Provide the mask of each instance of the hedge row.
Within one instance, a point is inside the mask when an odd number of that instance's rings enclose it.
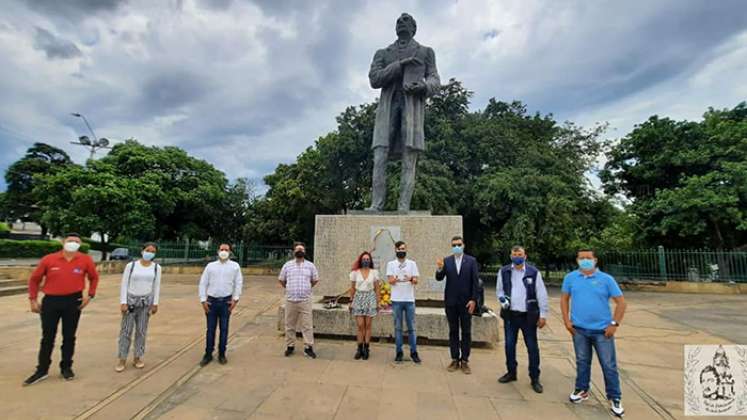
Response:
[[[62,244],[57,241],[35,240],[18,240],[0,239],[0,258],[39,258],[51,253],[62,250]],[[87,243],[82,243],[80,250],[82,252],[87,253],[90,247]]]

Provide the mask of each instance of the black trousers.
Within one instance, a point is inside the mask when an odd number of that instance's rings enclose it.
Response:
[[[540,375],[540,351],[538,343],[537,328],[537,324],[538,316],[524,312],[510,311],[508,315],[504,320],[505,343],[506,365],[509,374],[516,374],[517,368],[516,349],[519,331],[521,331],[528,352],[529,360],[529,375],[532,380],[538,380]]]
[[[75,346],[76,334],[81,312],[78,308],[81,303],[82,293],[77,293],[72,295],[58,296],[45,296],[42,301],[40,319],[41,317],[42,336],[38,358],[37,371],[48,372],[51,362],[51,357],[57,332],[58,325],[61,320],[62,328],[62,339],[60,368],[63,369],[72,367]]]
[[[452,360],[469,361],[471,345],[471,314],[469,314],[465,301],[463,304],[451,305],[446,305],[445,308],[447,318],[449,325],[449,337],[450,351]],[[461,329],[461,341],[460,338],[460,327]]]

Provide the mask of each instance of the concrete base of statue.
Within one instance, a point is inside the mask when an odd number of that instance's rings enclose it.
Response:
[[[332,297],[346,293],[350,287],[349,276],[352,264],[362,251],[369,251],[373,256],[374,266],[384,278],[386,263],[395,259],[394,242],[401,240],[407,242],[408,258],[416,262],[420,273],[419,283],[416,288],[416,299],[443,299],[444,283],[435,281],[436,260],[450,254],[450,241],[453,236],[462,234],[462,217],[457,215],[433,216],[426,212],[410,212],[406,213],[392,212],[356,212],[345,215],[317,215],[315,228],[314,263],[319,271],[320,283],[314,291],[317,296]]]
[[[355,320],[351,315],[346,304],[342,308],[326,309],[322,302],[313,304],[313,323],[315,336],[351,339],[355,338],[357,329]],[[421,343],[444,345],[448,343],[448,324],[443,307],[434,307],[420,306],[416,305],[415,327],[418,338]],[[488,312],[479,317],[472,316],[472,341],[476,346],[493,347],[499,340],[499,325],[498,316],[492,312]],[[374,319],[372,326],[372,337],[376,340],[394,340],[394,326],[392,312],[384,310],[380,312]],[[284,305],[279,308],[278,315],[278,331],[284,331]],[[406,337],[406,326],[403,325]]]
[[[418,337],[436,342],[448,340],[448,325],[443,306],[443,292],[445,281],[435,281],[436,260],[450,254],[451,237],[462,234],[462,217],[458,215],[433,216],[428,212],[380,212],[354,211],[344,215],[317,215],[315,229],[314,262],[319,272],[320,282],[314,291],[315,297],[313,311],[315,333],[325,336],[344,337],[355,337],[356,325],[347,308],[325,309],[323,303],[341,295],[348,296],[351,285],[349,278],[352,265],[361,252],[368,251],[372,253],[374,265],[384,278],[386,263],[395,259],[394,242],[401,240],[407,243],[408,257],[417,263],[420,274],[419,282],[416,288],[416,329]],[[480,317],[473,317],[472,337],[475,343],[492,344],[499,340],[499,318],[490,312]],[[392,313],[385,311],[375,318],[373,325],[373,335],[380,338],[389,338],[394,336]],[[279,309],[279,329],[284,329],[284,306]]]

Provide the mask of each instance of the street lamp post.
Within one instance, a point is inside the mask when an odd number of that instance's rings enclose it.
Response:
[[[111,149],[109,140],[105,138],[98,138],[95,134],[91,126],[85,116],[79,113],[72,113],[71,115],[82,119],[92,135],[92,139],[87,136],[80,136],[77,142],[71,142],[71,144],[80,145],[87,147],[90,151],[90,155],[89,159],[92,160],[94,157],[97,149]]]

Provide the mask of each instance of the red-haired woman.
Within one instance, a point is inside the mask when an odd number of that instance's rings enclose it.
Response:
[[[365,251],[358,258],[354,264],[350,273],[351,289],[351,297],[350,311],[356,320],[357,326],[357,339],[358,347],[355,356],[356,360],[362,359],[367,360],[370,354],[369,346],[372,332],[372,323],[373,317],[377,315],[379,306],[380,296],[380,281],[378,271],[374,268],[372,256],[369,252]]]

